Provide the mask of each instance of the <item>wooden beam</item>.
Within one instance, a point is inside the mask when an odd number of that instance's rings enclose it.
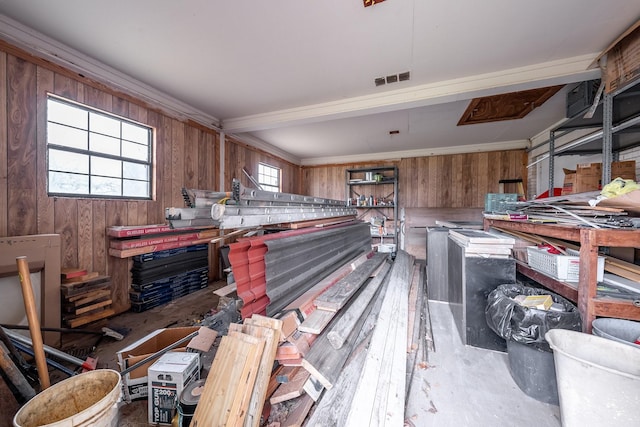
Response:
[[[375,278],[370,282],[340,318],[340,319],[333,324],[328,332],[327,337],[329,342],[334,349],[339,349],[343,344],[346,338],[353,329],[358,320],[362,315],[377,292],[391,267],[390,262],[385,262]]]
[[[350,274],[339,281],[336,285],[331,287],[317,298],[314,303],[316,307],[322,309],[330,311],[337,311],[343,307],[346,303],[378,268],[388,257],[388,254],[381,253],[377,253],[372,257]]]
[[[372,336],[367,356],[345,426],[362,426],[403,425],[404,419],[407,324],[409,275],[412,270],[413,258],[403,251],[399,251],[390,276],[389,283],[379,315],[377,324]]]

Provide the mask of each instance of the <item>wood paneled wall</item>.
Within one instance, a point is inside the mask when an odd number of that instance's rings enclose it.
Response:
[[[129,308],[129,261],[109,257],[105,228],[114,225],[134,225],[164,223],[164,207],[185,206],[181,193],[181,187],[215,189],[218,185],[218,135],[215,131],[180,121],[142,103],[104,88],[82,77],[74,78],[72,73],[19,53],[0,50],[0,108],[7,111],[0,110],[0,236],[15,236],[48,233],[60,233],[62,242],[62,267],[79,267],[111,276],[114,286],[114,307],[118,312]],[[155,198],[150,201],[49,197],[46,190],[46,100],[48,92],[152,126],[155,130]]]
[[[345,186],[345,170],[351,168],[394,165],[398,166],[399,182],[399,207],[411,208],[416,207],[441,208],[484,208],[485,193],[498,193],[500,179],[523,179],[526,189],[526,153],[522,150],[488,152],[409,158],[405,158],[392,162],[348,164],[303,167],[303,194],[336,199],[346,199]],[[515,186],[506,185],[505,192],[516,192]]]
[[[281,169],[281,192],[289,193],[300,194],[302,189],[300,177],[301,171],[300,167],[269,154],[256,148],[252,147],[233,138],[225,136],[225,190],[231,189],[231,183],[234,178],[239,179],[243,185],[250,188],[255,188],[243,171],[243,167],[257,182],[258,178],[258,164],[261,162]]]

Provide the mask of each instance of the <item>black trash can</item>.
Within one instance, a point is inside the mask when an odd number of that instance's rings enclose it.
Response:
[[[553,353],[544,337],[549,329],[567,329],[580,331],[582,327],[581,317],[575,305],[564,298],[547,290],[523,286],[518,284],[505,284],[497,287],[488,297],[486,312],[488,326],[498,335],[506,340],[510,372],[514,381],[523,392],[534,399],[547,403],[559,405]],[[522,306],[513,299],[519,295],[550,295],[553,301],[561,311],[536,309]]]

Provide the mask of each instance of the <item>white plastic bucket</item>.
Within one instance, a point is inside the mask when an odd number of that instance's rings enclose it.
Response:
[[[108,369],[101,369],[76,375],[60,382],[46,389],[27,402],[15,415],[13,421],[14,427],[116,427],[118,419],[118,411],[117,404],[121,396],[121,380],[120,375],[117,371]]]
[[[593,335],[562,329],[552,329],[544,336],[554,352],[562,425],[566,427],[602,426],[631,427],[640,426],[640,350],[624,344]]]

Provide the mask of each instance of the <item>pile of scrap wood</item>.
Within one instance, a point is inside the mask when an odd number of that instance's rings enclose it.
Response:
[[[268,420],[281,426],[320,425],[402,425],[404,421],[404,405],[411,374],[416,365],[424,366],[419,351],[421,338],[426,338],[424,312],[423,277],[412,256],[400,250],[393,262],[387,253],[357,260],[357,266],[351,269],[351,264],[335,271],[339,276],[344,268],[351,270],[338,279],[328,278],[302,295],[274,318],[254,314],[241,325],[233,325],[218,349],[193,420],[200,425],[257,425]]]
[[[95,272],[89,272],[83,269],[61,269],[61,278],[62,320],[68,327],[73,328],[92,322],[109,317],[115,314],[115,311],[111,308],[112,298],[111,280],[109,276],[102,276]]]

